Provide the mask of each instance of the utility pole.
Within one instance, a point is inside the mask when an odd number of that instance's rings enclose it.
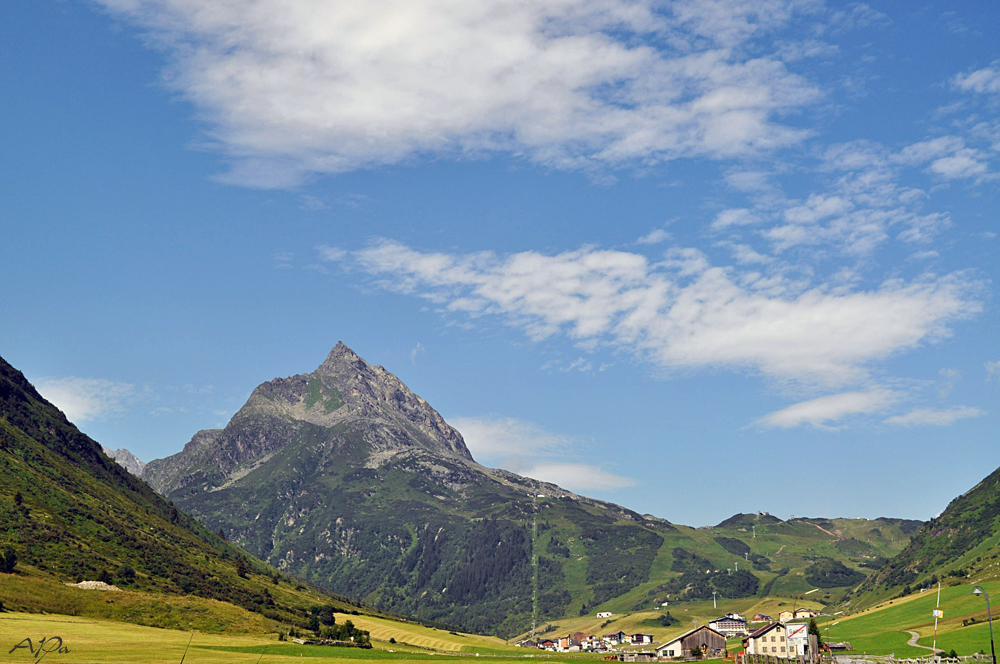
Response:
[[[935,622],[933,645],[933,651],[936,655],[937,651],[936,646],[936,641],[938,626],[938,620],[941,614],[940,609],[940,601],[941,585],[939,580],[938,585],[937,602],[936,607],[934,612]]]
[[[716,597],[716,591],[713,590],[713,607],[714,609],[717,608]]]
[[[531,637],[532,641],[536,640],[537,619],[538,605],[538,563],[536,547],[537,537],[537,493],[533,493],[533,510],[532,533],[532,573],[533,571],[532,584],[533,595],[532,600],[532,633]]]

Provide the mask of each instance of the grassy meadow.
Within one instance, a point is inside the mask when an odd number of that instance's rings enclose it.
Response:
[[[49,644],[57,644],[53,637],[58,637],[69,652],[46,654],[43,661],[59,664],[89,663],[94,664],[176,664],[184,657],[185,664],[230,664],[240,662],[267,664],[289,663],[306,658],[336,659],[344,664],[368,662],[374,659],[436,662],[444,657],[456,664],[475,661],[478,656],[508,657],[522,659],[527,655],[536,655],[533,651],[504,647],[502,641],[468,635],[443,633],[435,638],[427,628],[405,624],[395,630],[395,634],[409,641],[424,643],[429,647],[444,646],[444,652],[373,640],[372,650],[336,647],[307,646],[277,641],[276,635],[247,636],[154,628],[100,619],[60,615],[8,612],[0,614],[0,654],[4,662],[36,662],[26,648],[7,652],[27,638],[32,639],[32,646],[37,648],[41,639],[47,638]],[[552,663],[591,657],[584,655],[546,655],[537,655]]]
[[[894,653],[898,656],[926,656],[931,650],[906,645],[910,637],[904,630],[915,631],[920,635],[917,644],[929,647],[933,645],[934,625],[933,611],[937,602],[937,588],[888,601],[862,612],[845,617],[825,617],[819,626],[825,641],[849,641],[856,652],[884,655]],[[959,655],[969,655],[981,651],[989,653],[990,648],[986,606],[984,599],[970,595],[971,583],[942,588],[940,607],[945,614],[938,624],[937,649],[947,651],[954,649]],[[990,594],[1000,597],[1000,581],[988,581],[981,583]],[[963,621],[977,620],[964,626]]]

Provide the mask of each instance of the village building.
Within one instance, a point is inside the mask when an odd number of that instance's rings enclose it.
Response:
[[[751,618],[750,622],[756,623],[761,622],[772,622],[773,620],[770,615],[761,613],[757,613]]]
[[[709,627],[729,637],[744,636],[748,633],[746,620],[742,615],[734,613],[730,613],[714,620],[709,623]]]
[[[813,618],[819,615],[817,611],[809,609],[802,608],[791,611],[782,611],[779,615],[779,622],[785,623],[790,621]]]
[[[632,645],[638,645],[653,644],[653,635],[651,634],[636,633],[628,637],[629,641]]]
[[[619,631],[617,632],[603,635],[602,640],[606,643],[613,645],[620,644],[626,642],[627,636],[623,631]]]
[[[789,657],[789,644],[787,640],[787,633],[786,626],[780,622],[776,622],[764,626],[751,633],[743,642],[746,653],[753,655],[770,655],[780,657]]]
[[[726,648],[726,637],[721,633],[707,626],[700,626],[656,648],[657,655],[661,658],[671,658],[692,657],[692,652],[696,647],[701,651],[702,655],[711,658],[716,658],[724,655]]]
[[[607,618],[611,617],[615,614],[611,612],[598,612],[596,615],[597,618]]]

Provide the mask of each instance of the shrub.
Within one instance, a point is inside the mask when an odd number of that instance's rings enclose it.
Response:
[[[18,560],[16,553],[13,548],[8,546],[0,557],[0,572],[10,574],[14,573]]]
[[[116,571],[115,577],[123,584],[130,584],[135,581],[136,574],[135,570],[127,564],[122,564]]]

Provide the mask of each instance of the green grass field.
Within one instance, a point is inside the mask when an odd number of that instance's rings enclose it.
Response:
[[[937,589],[886,602],[863,612],[843,618],[825,619],[820,626],[824,641],[850,641],[855,651],[882,655],[892,653],[898,656],[926,656],[931,650],[906,646],[909,636],[904,630],[914,631],[920,634],[917,644],[930,647],[933,643],[934,623],[932,612],[937,602]],[[969,655],[980,651],[989,652],[989,627],[984,599],[970,595],[971,583],[942,588],[940,606],[945,615],[938,623],[937,649],[948,651],[954,649],[959,655]],[[982,583],[988,593],[1000,593],[1000,581]],[[974,618],[977,623],[963,626],[963,622]]]
[[[27,647],[30,638],[32,648],[38,648],[42,639],[46,639],[43,649],[60,645],[69,652],[50,652],[42,660],[52,664],[77,664],[83,662],[94,664],[169,664],[179,663],[183,655],[185,664],[215,664],[243,662],[265,664],[289,663],[306,658],[336,659],[344,664],[368,662],[375,659],[424,661],[431,662],[445,658],[455,664],[472,662],[485,657],[523,660],[525,656],[533,656],[555,664],[594,657],[585,655],[551,655],[505,647],[500,640],[443,632],[444,636],[432,638],[427,628],[405,624],[394,631],[399,637],[428,643],[427,647],[450,646],[451,653],[424,650],[380,641],[370,650],[337,647],[307,646],[277,641],[275,637],[221,635],[147,627],[106,620],[59,615],[7,612],[0,615],[0,662],[37,662]]]

